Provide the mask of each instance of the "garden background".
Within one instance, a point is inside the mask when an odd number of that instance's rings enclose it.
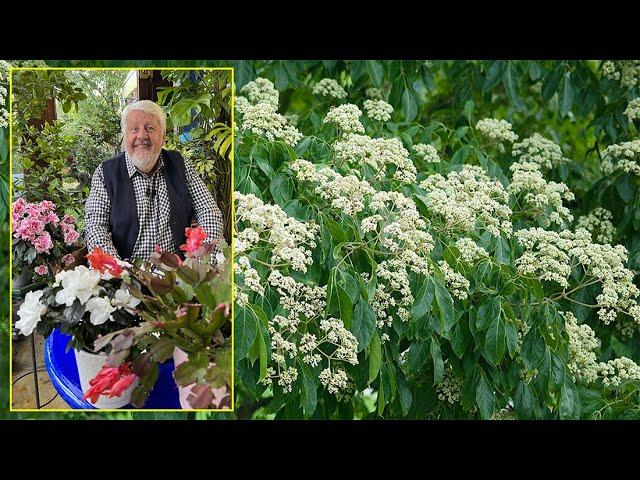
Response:
[[[135,66],[235,66],[236,109],[235,190],[241,194],[242,212],[235,233],[254,229],[266,246],[245,248],[247,261],[237,277],[240,290],[247,295],[235,313],[237,411],[234,415],[196,414],[201,418],[639,418],[640,386],[636,271],[640,268],[640,213],[638,133],[640,70],[639,61],[341,61],[137,62]],[[302,313],[300,327],[291,325],[293,308],[282,288],[267,278],[275,263],[269,231],[255,227],[250,211],[263,207],[250,195],[280,208],[269,210],[305,240],[309,255],[304,266],[281,258],[276,270],[300,285],[294,304],[317,301],[315,310]],[[4,124],[0,144],[2,172],[0,216],[8,218],[8,128]],[[373,202],[374,192],[399,192],[412,202]],[[20,414],[32,418],[97,418],[100,414]],[[50,66],[124,66],[113,62],[46,62]],[[416,247],[417,258],[401,259],[394,249],[394,234],[400,251]],[[2,255],[8,255],[8,226],[3,222]],[[112,418],[148,418],[151,414],[106,414]],[[6,352],[10,333],[4,320],[1,349]],[[484,192],[491,212],[472,200]],[[303,236],[295,221],[308,225],[313,238]],[[6,353],[0,366],[3,378],[9,377]],[[475,221],[452,217],[458,207]],[[9,273],[5,261],[1,277],[6,292]],[[7,319],[8,298],[3,295],[1,317]],[[0,401],[5,409],[9,400],[3,387]],[[411,231],[425,232],[419,241],[407,234]],[[185,414],[157,414],[164,418],[185,418]],[[483,119],[506,120],[510,126],[497,122],[477,123]],[[393,283],[408,283],[410,294]],[[304,355],[318,351],[320,361]],[[326,334],[323,348],[315,341]],[[62,172],[63,156],[54,171]],[[578,228],[592,232],[588,240]],[[341,322],[322,325],[331,317]],[[605,247],[620,244],[626,251]],[[390,321],[379,321],[384,310]],[[379,265],[394,267],[391,274]],[[6,69],[0,81],[7,84]]]

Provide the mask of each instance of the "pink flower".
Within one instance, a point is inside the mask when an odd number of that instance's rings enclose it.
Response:
[[[62,257],[62,259],[63,263],[68,266],[69,265],[73,264],[75,261],[75,257],[71,254],[67,254]]]
[[[37,253],[49,253],[49,251],[53,246],[52,240],[49,232],[45,232],[41,235],[36,237],[36,239],[32,242],[35,247]]]
[[[27,204],[26,206],[26,210],[28,217],[37,218],[39,218],[41,214],[41,210],[37,205],[33,204]]]
[[[74,229],[71,229],[65,233],[64,236],[64,240],[65,244],[70,245],[74,244],[78,238],[79,236],[78,232]]]
[[[39,275],[46,275],[48,272],[48,265],[47,267],[46,263],[35,268],[34,271]]]
[[[53,212],[49,212],[42,220],[46,223],[51,223],[55,225],[59,222],[59,217]]]
[[[12,205],[12,214],[20,216],[21,215],[25,212],[27,202],[22,198],[18,198]]]
[[[44,200],[39,203],[39,207],[43,212],[49,210],[53,210],[55,209],[55,205],[53,202],[46,200]]]
[[[64,215],[62,222],[69,224],[74,224],[75,222],[75,218],[72,216],[68,215]]]
[[[187,238],[187,242],[179,247],[183,251],[190,253],[194,252],[199,249],[202,245],[203,241],[208,235],[202,227],[192,228],[187,227],[185,230],[185,234]]]

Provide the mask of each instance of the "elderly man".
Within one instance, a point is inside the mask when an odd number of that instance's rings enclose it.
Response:
[[[163,249],[175,253],[180,253],[179,246],[185,242],[185,228],[190,227],[193,219],[208,233],[208,240],[221,238],[223,226],[222,214],[211,193],[194,170],[192,165],[177,152],[163,149],[166,127],[166,117],[160,106],[148,100],[142,100],[128,106],[123,110],[121,124],[124,137],[124,153],[101,163],[93,175],[90,194],[86,202],[85,220],[86,224],[84,234],[90,252],[95,246],[122,259],[142,258],[147,260],[157,244]]]

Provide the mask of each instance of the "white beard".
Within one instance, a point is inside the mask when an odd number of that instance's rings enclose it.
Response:
[[[157,161],[160,152],[147,152],[149,153],[133,154],[129,154],[129,157],[136,167],[142,172],[147,173],[154,167]]]

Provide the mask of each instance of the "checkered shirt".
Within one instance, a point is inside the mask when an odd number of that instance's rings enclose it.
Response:
[[[133,185],[139,223],[139,232],[131,257],[148,260],[156,245],[172,253],[178,253],[180,247],[173,238],[169,223],[170,206],[164,170],[164,160],[161,153],[158,166],[151,177],[139,171],[125,153],[126,168]],[[113,245],[109,223],[111,210],[111,204],[104,183],[103,170],[101,164],[93,175],[90,194],[86,201],[84,234],[89,252],[98,245],[107,253],[118,256],[115,246]],[[189,160],[185,158],[185,173],[188,190],[194,206],[195,219],[208,235],[207,240],[221,238],[223,234],[223,221],[222,214],[211,193],[197,174]]]

